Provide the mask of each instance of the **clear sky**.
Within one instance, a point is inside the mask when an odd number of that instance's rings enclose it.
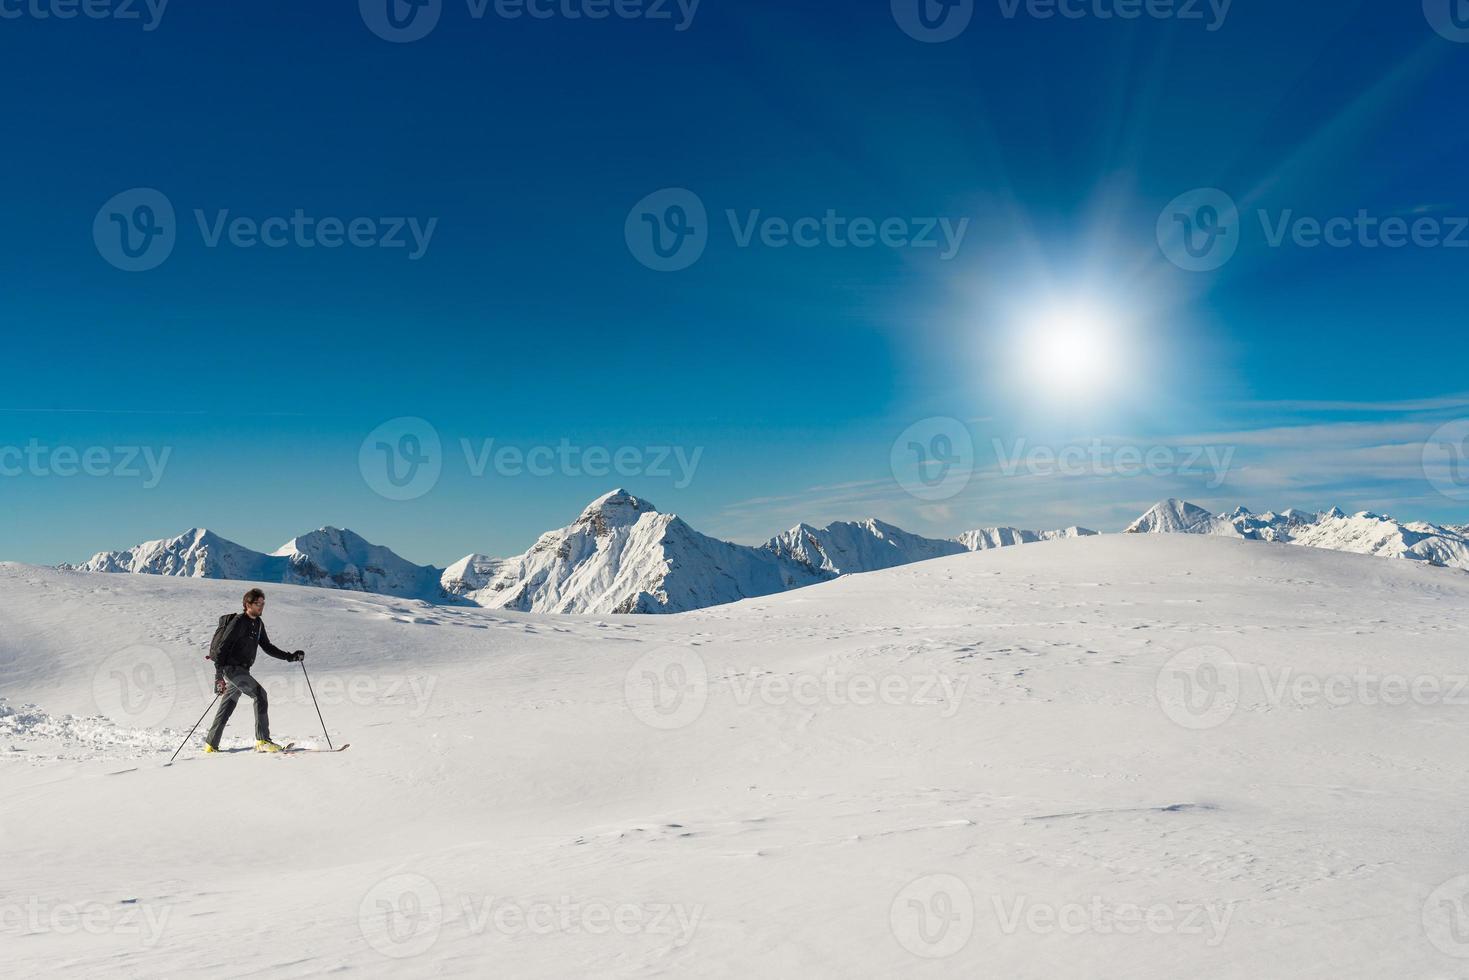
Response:
[[[604,491],[621,485],[713,535],[758,541],[795,523],[875,516],[933,535],[987,525],[1120,527],[1157,498],[1180,495],[1212,507],[1372,509],[1410,518],[1469,522],[1469,489],[1423,463],[1425,439],[1469,412],[1466,315],[1469,32],[1413,2],[1159,3],[1101,0],[1036,3],[917,0],[668,0],[453,0],[224,4],[90,0],[95,16],[62,17],[68,0],[0,0],[6,178],[0,312],[6,359],[0,398],[0,558],[50,564],[202,526],[264,551],[319,525],[347,526],[419,563],[519,551]],[[1395,219],[1414,240],[1387,248]],[[1338,219],[1328,243],[1309,224]]]

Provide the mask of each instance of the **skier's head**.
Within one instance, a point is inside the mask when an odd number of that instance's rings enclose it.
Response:
[[[258,618],[263,612],[265,605],[265,595],[262,589],[252,588],[245,593],[242,600],[245,613],[253,618]]]

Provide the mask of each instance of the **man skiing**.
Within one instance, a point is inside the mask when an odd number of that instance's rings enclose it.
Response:
[[[254,587],[243,595],[243,613],[222,616],[220,625],[225,631],[213,654],[216,664],[216,693],[223,696],[206,738],[205,753],[217,752],[223,731],[242,693],[254,700],[256,751],[279,752],[282,748],[270,738],[266,690],[249,674],[259,647],[274,658],[298,663],[305,658],[305,651],[288,652],[277,647],[269,640],[262,617],[265,604],[264,591]]]

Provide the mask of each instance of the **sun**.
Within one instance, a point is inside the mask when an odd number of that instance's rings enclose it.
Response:
[[[1094,399],[1115,386],[1123,369],[1120,358],[1123,347],[1122,326],[1117,316],[1104,306],[1092,301],[1078,300],[1047,306],[1022,317],[1017,330],[1019,356],[1029,385],[1053,398],[1076,401]]]

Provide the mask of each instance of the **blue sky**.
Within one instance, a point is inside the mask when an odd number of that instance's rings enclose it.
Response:
[[[1004,0],[976,3],[963,33],[937,44],[906,34],[890,3],[766,2],[666,4],[670,17],[582,17],[597,0],[560,0],[547,17],[476,16],[466,0],[442,0],[437,25],[422,39],[394,44],[368,29],[376,4],[165,5],[160,16],[57,19],[53,0],[4,1],[0,53],[12,86],[0,109],[7,143],[2,329],[9,365],[0,399],[0,558],[50,564],[204,525],[258,549],[326,523],[350,527],[418,562],[446,563],[471,550],[510,554],[620,484],[711,534],[756,541],[797,522],[876,516],[935,535],[999,523],[1117,528],[1154,500],[1176,494],[1209,505],[1369,509],[1464,523],[1469,505],[1424,475],[1424,440],[1469,411],[1463,290],[1469,246],[1461,94],[1469,88],[1469,45],[1439,34],[1417,3],[1197,4],[1203,19],[1100,17],[1127,0],[1090,0],[1050,19]],[[360,451],[374,428],[404,416],[426,420],[441,443],[432,489],[402,501],[376,492]],[[1181,194],[1216,187],[1238,208],[1233,258],[1204,272],[1179,267],[1157,229]],[[644,213],[665,224],[674,187],[702,206],[704,250],[685,269],[655,271],[635,237]],[[115,220],[139,221],[137,188],[156,189],[172,210],[172,248],[148,271],[119,269]],[[1355,226],[1336,244],[1312,246],[1309,223],[1357,218],[1421,223],[1417,245],[1370,248]],[[251,246],[251,227],[299,213],[311,228],[359,219],[363,246],[308,247],[309,234]],[[956,425],[973,447],[938,499],[903,467],[910,444],[952,452]],[[573,447],[541,476],[473,463],[490,438],[496,448]],[[1073,377],[1048,375],[1034,342],[1060,310],[1096,349],[1059,345]],[[624,452],[626,474],[585,466],[587,447]],[[1083,448],[1089,462],[1059,471],[1034,449]],[[1141,473],[1113,464],[1119,446],[1155,454]],[[70,475],[61,447],[90,457],[97,475]],[[908,245],[852,242],[861,221]],[[804,218],[810,247],[777,244]],[[1186,465],[1194,447],[1228,466]]]

